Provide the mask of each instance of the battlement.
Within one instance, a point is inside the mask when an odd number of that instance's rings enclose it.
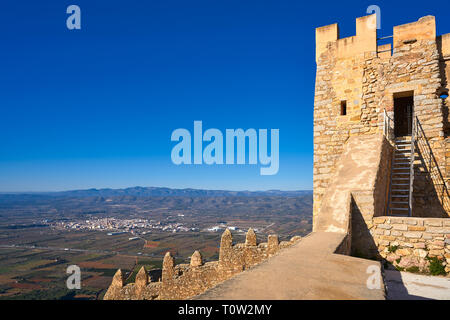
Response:
[[[449,58],[450,56],[450,33],[448,33],[438,37],[438,40],[440,44],[442,55],[445,58]]]
[[[410,23],[397,26],[393,27],[393,43],[395,48],[417,41],[424,40],[429,40],[436,41],[436,28],[435,17],[430,15],[421,18],[417,21]]]
[[[351,57],[368,52],[378,53],[383,57],[390,57],[389,49],[385,46],[377,46],[376,14],[365,16],[356,19],[356,35],[344,38],[339,38],[339,27],[337,23],[317,28],[316,29],[316,63],[318,63],[321,55],[331,49],[335,51],[335,57],[338,59]],[[436,24],[434,16],[429,15],[421,18],[417,21],[393,27],[393,49],[418,41],[436,41]],[[446,50],[450,51],[450,36],[446,35],[441,37]]]
[[[370,51],[375,52],[377,51],[377,41],[376,14],[365,16],[356,19],[355,26],[356,24],[356,35],[354,36],[343,38],[339,38],[339,27],[337,23],[317,28],[316,29],[316,61],[317,63],[322,53],[328,51],[331,46],[335,47],[337,56],[340,57],[349,57]]]
[[[296,235],[289,241],[279,241],[277,235],[269,235],[267,242],[258,244],[255,232],[250,228],[247,233],[245,243],[240,243],[233,245],[233,239],[230,230],[226,229],[222,235],[219,254],[219,261],[204,262],[200,251],[195,251],[191,257],[190,263],[175,265],[174,259],[168,251],[164,258],[160,277],[152,278],[143,266],[138,272],[134,283],[125,284],[124,276],[120,268],[116,273],[108,290],[104,297],[105,300],[162,300],[187,299],[200,294],[235,275],[256,265],[266,260],[277,253],[281,249],[289,247],[302,238]]]

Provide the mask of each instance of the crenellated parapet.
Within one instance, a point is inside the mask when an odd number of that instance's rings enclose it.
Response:
[[[162,300],[185,299],[198,295],[233,276],[262,262],[274,255],[280,250],[291,246],[302,238],[296,235],[289,241],[279,241],[277,235],[269,235],[267,242],[258,244],[256,235],[253,229],[249,229],[244,243],[233,244],[233,238],[230,230],[226,229],[222,235],[218,261],[204,262],[200,251],[195,251],[191,257],[190,263],[176,265],[173,256],[167,251],[163,261],[161,278],[156,281],[150,278],[144,267],[139,270],[134,283],[126,284],[121,269],[117,271],[109,288],[104,297],[105,300]]]
[[[356,28],[356,35],[344,38],[339,38],[339,28],[337,23],[317,28],[316,29],[316,62],[319,62],[321,55],[329,50],[333,50],[337,58],[344,58],[353,57],[366,52],[377,52],[377,40],[376,15],[374,14],[357,18],[355,22]]]

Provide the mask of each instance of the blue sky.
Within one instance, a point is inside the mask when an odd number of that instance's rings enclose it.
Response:
[[[109,187],[156,186],[243,190],[281,189],[286,190],[312,189],[314,79],[315,75],[314,38],[315,27],[339,22],[341,37],[353,35],[355,31],[354,18],[365,15],[367,6],[375,4],[381,8],[382,29],[379,36],[392,35],[392,26],[414,21],[428,13],[436,16],[438,34],[450,32],[450,22],[443,7],[432,2],[392,1],[275,1],[194,0],[108,1],[29,1],[4,1],[0,15],[0,191],[43,191]],[[174,143],[170,141],[172,130],[185,128],[193,132],[193,120],[202,120],[204,129],[251,128],[280,128],[280,168],[278,174],[271,176],[260,176],[260,165],[205,165],[177,166],[172,164],[170,156]],[[71,3],[81,7],[81,30],[67,30],[66,25],[66,9]]]

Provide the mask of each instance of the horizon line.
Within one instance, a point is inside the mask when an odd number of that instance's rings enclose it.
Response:
[[[313,191],[313,189],[294,189],[286,190],[278,189],[256,190],[243,189],[239,190],[221,189],[209,189],[195,188],[189,187],[181,188],[161,186],[141,186],[138,185],[134,186],[118,188],[112,188],[106,187],[98,188],[94,187],[82,189],[73,189],[57,190],[35,191],[0,191],[0,194],[28,194],[51,193],[69,192],[78,191],[83,191],[94,190],[98,191],[103,190],[121,190],[137,188],[150,188],[178,190],[187,190],[210,191],[215,191],[238,192],[268,192],[272,191],[289,192],[309,191]]]

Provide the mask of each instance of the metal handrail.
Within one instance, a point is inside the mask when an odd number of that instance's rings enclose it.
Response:
[[[383,133],[387,140],[391,142],[391,133],[390,135],[391,129],[390,131],[391,126],[390,123],[392,120],[387,114],[386,109],[384,109],[383,112],[384,117],[383,120]],[[389,184],[388,191],[387,195],[388,197],[385,209],[385,215],[389,215],[391,202],[391,198],[392,178],[392,173],[391,173],[389,179]],[[393,161],[391,164],[391,172],[392,172]]]
[[[429,157],[428,169],[430,173],[430,177],[432,180],[434,185],[442,185],[442,192],[440,195],[440,201],[445,211],[450,210],[450,197],[445,180],[441,172],[436,159],[430,145],[428,140],[426,138],[425,133],[419,120],[416,117],[416,123],[417,137],[416,142],[421,153],[429,153],[424,155]],[[422,156],[424,163],[426,159]],[[434,170],[432,169],[434,164]],[[441,181],[435,181],[439,179]]]
[[[391,141],[392,133],[392,128],[391,123],[393,123],[393,119],[388,115],[385,109],[383,110],[384,114],[383,131],[383,133],[389,141],[390,139]]]
[[[386,36],[378,38],[377,39],[377,40],[381,40],[391,38],[393,38],[393,35],[389,35],[391,36]]]
[[[436,193],[440,193],[438,197],[445,211],[446,210],[450,210],[450,197],[448,188],[444,178],[439,167],[436,159],[420,122],[417,116],[416,117],[413,112],[412,118],[411,139],[410,152],[411,150],[410,163],[410,175],[409,188],[408,215],[413,216],[413,198],[414,186],[415,170],[414,166],[416,155],[416,149],[422,154],[422,158],[424,161],[430,172],[430,176],[435,186],[441,185],[443,188]],[[393,138],[391,122],[393,123],[393,121],[387,114],[384,109],[384,114],[383,133],[390,142],[392,136]],[[389,184],[389,188],[388,192],[389,196],[387,203],[387,215],[390,211],[392,175],[391,172],[391,178]]]
[[[411,139],[411,149],[410,170],[410,178],[409,195],[408,214],[410,218],[412,215],[412,201],[413,189],[414,173],[415,151],[415,139],[417,128],[416,129],[418,120],[413,113],[412,118]]]

